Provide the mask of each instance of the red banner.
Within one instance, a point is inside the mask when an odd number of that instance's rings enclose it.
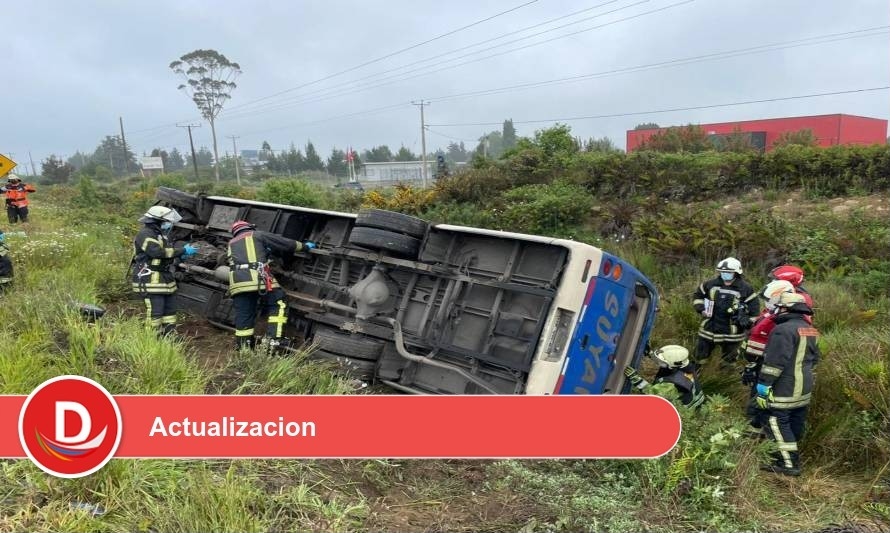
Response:
[[[680,418],[672,403],[655,396],[385,396],[144,396],[121,395],[112,397],[119,407],[121,423],[119,448],[112,452],[115,458],[653,458],[671,451],[680,436]],[[0,396],[0,458],[26,458],[20,436],[34,433],[18,423],[26,396]],[[63,445],[53,439],[53,426],[45,425],[39,445],[28,445],[32,455],[40,448],[64,461],[71,461],[65,454],[82,453],[85,445]],[[65,421],[54,430],[61,443],[73,442],[72,434],[80,431],[84,439],[101,428],[98,422],[79,422],[74,414],[56,409],[72,428],[65,430]]]

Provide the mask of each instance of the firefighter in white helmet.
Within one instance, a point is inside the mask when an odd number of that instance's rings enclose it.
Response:
[[[710,356],[715,346],[720,346],[724,365],[732,366],[738,358],[739,347],[747,336],[747,332],[760,312],[758,294],[744,278],[741,262],[732,256],[718,262],[716,269],[718,276],[699,285],[693,296],[693,307],[701,316],[695,359],[700,364]]]
[[[651,353],[651,357],[659,364],[659,369],[654,378],[654,384],[650,384],[632,367],[625,367],[625,375],[633,387],[640,391],[649,392],[662,396],[667,396],[675,392],[678,396],[683,405],[697,408],[704,402],[705,396],[697,379],[697,365],[689,359],[689,352],[685,347],[677,345],[666,345]]]
[[[177,258],[191,256],[199,250],[190,244],[178,243],[171,243],[168,236],[174,224],[182,219],[178,212],[171,208],[157,205],[150,208],[139,221],[145,225],[134,240],[135,255],[131,263],[132,273],[132,290],[145,302],[147,324],[163,336],[174,331],[176,320],[176,312],[174,301],[177,285],[173,272]]]

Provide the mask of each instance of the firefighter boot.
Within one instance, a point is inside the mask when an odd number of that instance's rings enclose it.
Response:
[[[243,336],[241,337],[236,337],[236,349],[239,351],[246,350],[244,349],[250,350],[254,349],[255,345],[255,340],[253,336]]]

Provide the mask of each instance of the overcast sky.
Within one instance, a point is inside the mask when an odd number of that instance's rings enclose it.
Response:
[[[512,117],[519,135],[530,135],[553,119],[630,113],[890,86],[890,7],[885,0],[632,0],[362,1],[320,0],[93,2],[31,0],[3,3],[4,30],[0,33],[5,79],[0,90],[4,125],[0,128],[0,150],[24,165],[29,150],[36,164],[50,153],[69,157],[77,149],[91,153],[104,136],[119,134],[118,117],[123,117],[127,140],[138,156],[154,147],[188,149],[187,132],[173,124],[200,120],[192,101],[176,88],[181,81],[168,67],[170,62],[197,48],[214,48],[242,66],[243,74],[217,125],[220,152],[232,149],[231,135],[238,136],[239,149],[256,148],[267,139],[275,150],[312,141],[324,158],[333,147],[405,146],[420,153],[420,115],[412,100],[432,100],[426,112],[429,152],[459,138],[471,148],[483,133],[500,127],[449,124],[499,122]],[[668,125],[816,114],[844,113],[889,118],[890,90],[652,114],[565,121],[580,138],[608,136],[623,149],[626,130],[644,121]],[[749,51],[726,57],[527,88],[449,99],[443,97],[653,64],[780,43],[786,48]],[[197,146],[212,146],[207,123],[195,131]]]

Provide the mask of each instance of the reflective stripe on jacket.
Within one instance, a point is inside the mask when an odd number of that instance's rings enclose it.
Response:
[[[773,397],[768,406],[773,409],[791,409],[809,405],[814,383],[813,370],[821,356],[817,343],[819,333],[803,316],[812,312],[805,304],[796,304],[788,312],[777,315],[775,321],[776,325],[769,337],[764,354],[764,359],[758,380],[762,384],[772,387]]]
[[[247,292],[255,292],[281,287],[268,270],[265,274],[269,277],[269,284],[263,283],[261,270],[265,268],[271,255],[275,255],[284,257],[291,256],[303,249],[302,243],[274,234],[257,230],[253,231],[243,231],[231,239],[228,246],[229,282],[229,290],[232,295]]]
[[[693,296],[693,306],[700,315],[705,308],[705,298],[713,301],[713,311],[711,317],[701,320],[698,336],[714,342],[741,342],[747,337],[746,331],[736,324],[734,319],[739,305],[745,308],[743,312],[753,319],[760,313],[760,306],[757,293],[753,290],[752,286],[737,275],[732,284],[726,285],[719,277],[706,281],[698,287]]]
[[[172,245],[156,223],[147,223],[134,240],[135,255],[134,267],[132,275],[132,288],[134,292],[158,294],[171,294],[176,291],[177,285],[171,269],[176,259],[183,254],[185,248],[182,244]]]
[[[6,201],[7,205],[11,205],[17,207],[28,207],[27,193],[37,192],[33,186],[20,183],[17,185],[6,184],[1,190],[6,193]]]

